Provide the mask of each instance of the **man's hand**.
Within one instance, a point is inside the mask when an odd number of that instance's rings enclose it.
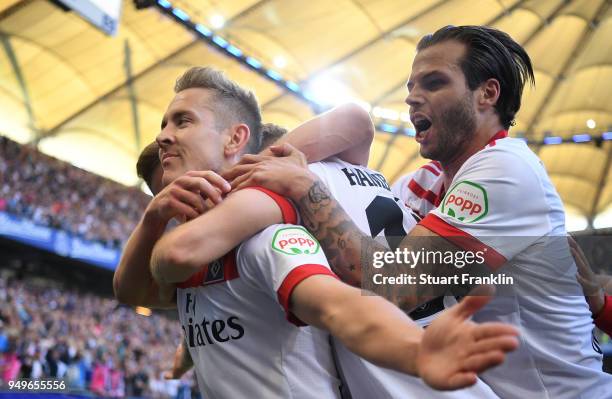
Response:
[[[458,304],[440,314],[425,330],[417,358],[417,368],[419,376],[429,385],[438,390],[453,390],[473,385],[477,379],[477,374],[502,363],[505,359],[505,354],[516,349],[518,345],[518,331],[510,325],[499,323],[487,323],[477,324],[467,320],[489,302],[494,291],[492,286],[481,286],[474,290]]]
[[[574,239],[570,236],[568,236],[568,241],[572,255],[577,265],[578,273],[576,277],[582,288],[593,317],[596,317],[603,308],[605,301],[605,294],[597,276],[593,271],[583,251]]]
[[[289,198],[296,200],[306,193],[316,178],[308,169],[305,155],[287,143],[279,146],[271,146],[270,150],[275,156],[245,154],[238,164],[223,174],[224,178],[231,182],[232,189],[236,190],[251,186],[261,186]]]
[[[231,188],[228,182],[213,171],[191,171],[179,177],[158,193],[151,201],[145,211],[145,219],[151,223],[165,228],[166,225],[171,219],[176,217],[180,219],[190,220],[195,218],[206,211],[210,206],[220,203],[223,195],[229,192]]]
[[[165,371],[163,375],[165,380],[175,379],[179,379],[194,366],[191,356],[188,350],[185,346],[185,342],[183,339],[176,350],[172,369]]]

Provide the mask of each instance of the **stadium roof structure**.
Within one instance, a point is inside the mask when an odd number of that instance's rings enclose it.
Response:
[[[369,165],[393,180],[423,164],[406,118],[405,87],[418,38],[448,24],[485,24],[504,30],[525,46],[533,60],[536,73],[536,88],[526,90],[516,125],[510,132],[540,144],[548,136],[560,137],[545,141],[590,141],[582,144],[535,145],[570,213],[590,217],[607,212],[612,219],[612,174],[610,170],[612,141],[592,140],[612,130],[612,11],[610,0],[309,0],[150,0],[148,8],[137,10],[133,1],[125,0],[117,36],[107,36],[74,13],[64,11],[48,0],[0,0],[0,31],[3,47],[0,66],[0,133],[23,143],[36,143],[43,152],[129,185],[137,182],[134,165],[139,151],[157,135],[162,115],[171,97],[174,80],[191,65],[213,65],[247,87],[254,89],[262,105],[264,120],[291,128],[315,114],[313,103],[332,103],[352,98],[366,103],[381,131],[376,136]]]

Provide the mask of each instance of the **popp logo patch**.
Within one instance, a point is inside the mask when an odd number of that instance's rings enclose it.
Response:
[[[442,212],[463,222],[470,223],[475,222],[483,218],[488,213],[488,200],[486,190],[481,186],[475,183],[468,181],[461,181],[455,184],[446,196],[442,204]]]
[[[272,248],[277,251],[289,255],[310,254],[314,254],[318,252],[320,248],[318,241],[308,232],[304,229],[299,227],[288,227],[277,230],[272,241]]]

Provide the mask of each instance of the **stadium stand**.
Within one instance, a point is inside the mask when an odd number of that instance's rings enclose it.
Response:
[[[129,235],[150,198],[136,188],[127,187],[41,153],[35,149],[15,142],[0,135],[0,211],[27,218],[39,225],[63,230],[91,241],[98,241],[111,248],[119,248]]]
[[[21,280],[9,277],[5,274],[0,279],[0,372],[3,388],[7,390],[7,382],[19,378],[58,378],[66,381],[68,392],[109,397],[152,397],[159,398],[176,397],[179,392],[191,391],[192,374],[186,375],[183,380],[166,380],[162,378],[163,367],[171,365],[174,349],[181,336],[175,320],[161,315],[146,317],[137,314],[130,308],[118,306],[116,301],[74,289],[63,288],[53,281],[28,278]]]

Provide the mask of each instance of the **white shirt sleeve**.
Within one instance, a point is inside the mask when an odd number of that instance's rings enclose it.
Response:
[[[523,159],[520,155],[494,145],[485,149],[471,157],[459,170],[441,204],[419,223],[435,233],[448,239],[464,249],[486,251],[485,261],[491,266],[499,267],[542,236],[547,234],[550,230],[549,214],[550,210],[540,178],[533,164]]]
[[[305,279],[314,275],[328,275],[334,278],[338,278],[331,270],[321,247],[317,240],[303,227],[294,225],[285,224],[270,226],[241,245],[237,253],[238,273],[248,283],[263,291],[276,300],[286,313],[289,321],[297,325],[305,325],[290,313],[290,299],[294,288]]]

